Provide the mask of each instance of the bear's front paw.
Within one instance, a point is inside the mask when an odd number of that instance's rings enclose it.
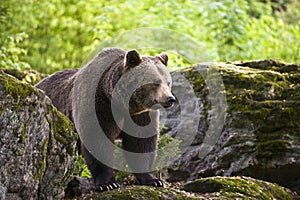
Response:
[[[146,182],[141,184],[144,185],[145,185],[157,187],[163,187],[164,185],[163,181],[159,179],[152,179],[154,180],[149,180]]]
[[[120,186],[117,182],[113,181],[106,181],[106,182],[99,184],[96,185],[96,187],[95,191],[100,192],[104,192],[104,191],[116,189],[120,187]]]
[[[149,173],[144,173],[142,174],[135,174],[140,185],[145,185],[158,187],[162,187],[164,186],[163,181],[157,178],[153,175]]]

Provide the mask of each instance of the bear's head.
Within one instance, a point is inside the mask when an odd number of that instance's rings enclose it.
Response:
[[[126,53],[124,63],[124,69],[123,74],[130,73],[129,77],[129,81],[133,84],[140,84],[140,86],[135,86],[136,88],[132,94],[130,98],[129,105],[129,110],[130,114],[136,114],[152,109],[158,109],[162,107],[167,109],[171,107],[177,101],[171,91],[172,83],[171,76],[167,68],[168,59],[168,55],[166,53],[162,53],[156,56],[142,56],[135,50],[131,50]]]

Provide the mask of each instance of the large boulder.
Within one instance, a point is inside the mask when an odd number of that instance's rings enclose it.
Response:
[[[64,197],[64,190],[72,175],[74,169],[77,156],[77,150],[76,146],[77,138],[73,124],[52,105],[50,99],[41,92],[28,84],[22,82],[0,70],[0,199],[59,199]]]
[[[286,64],[277,60],[262,60],[264,61],[225,63],[219,63],[196,65],[188,69],[180,70],[174,73],[183,75],[192,85],[201,106],[198,115],[200,119],[198,131],[192,146],[177,160],[177,165],[168,168],[170,181],[187,180],[192,180],[202,177],[243,175],[278,183],[300,193],[300,66],[296,64]],[[179,123],[173,116],[178,116],[180,112],[189,112],[175,107],[168,116],[165,126],[169,127],[168,134],[176,136]],[[213,143],[203,144],[208,141],[216,141]],[[213,83],[209,87],[208,82]],[[194,104],[192,98],[190,104]],[[225,101],[220,100],[225,97]]]

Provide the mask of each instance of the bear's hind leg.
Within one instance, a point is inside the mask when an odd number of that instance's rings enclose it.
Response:
[[[85,148],[83,144],[81,144],[81,152],[91,173],[96,187],[96,191],[102,192],[108,190],[115,189],[119,187],[118,183],[117,183],[113,173],[113,169],[103,164],[99,161]]]

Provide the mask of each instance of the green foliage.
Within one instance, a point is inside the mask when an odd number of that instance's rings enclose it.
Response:
[[[180,140],[173,138],[169,135],[168,134],[164,134],[159,137],[157,149],[158,150],[158,154],[155,162],[155,166],[157,170],[158,171],[154,172],[158,177],[162,174],[166,175],[166,173],[164,169],[160,169],[160,168],[165,166],[165,167],[172,162],[172,161],[180,156],[180,151],[179,146],[181,142]],[[120,183],[130,184],[134,183],[134,179],[132,175],[126,172],[124,172],[118,171],[116,177],[117,181]],[[121,161],[119,160],[123,160],[117,157],[122,156],[124,155],[122,153],[119,148],[119,150],[115,151],[116,155],[115,159]],[[121,148],[121,142],[117,141],[115,145]],[[128,164],[125,166],[129,168]]]
[[[177,158],[179,158],[182,152],[181,152],[179,147],[181,142],[181,140],[174,138],[167,134],[164,134],[160,136],[158,142],[158,154],[156,160],[157,171],[155,173],[158,177],[167,176],[167,166],[171,165]]]
[[[21,32],[17,32],[11,33],[10,30],[13,26],[8,22],[11,22],[12,18],[12,14],[10,8],[12,6],[10,1],[8,0],[3,0],[0,5],[0,60],[0,68],[8,68],[21,69],[30,68],[30,65],[28,63],[21,61],[20,56],[28,54],[27,53],[27,51],[23,48],[20,47],[20,43],[25,39],[29,36],[24,32],[20,33]]]
[[[127,172],[121,171],[117,171],[116,174],[116,180],[119,184],[126,185],[131,185],[136,183],[136,179],[135,179],[134,175]]]
[[[19,46],[19,42],[20,44],[24,39],[28,37],[26,33],[21,33],[14,36],[8,36],[7,38],[0,49],[1,60],[0,61],[0,67],[3,68],[11,68],[22,69],[26,69],[31,68],[29,64],[20,60],[20,56],[28,54],[27,53],[27,51]]]
[[[50,73],[67,68],[78,68],[92,49],[102,42],[126,31],[143,27],[156,27],[167,28],[187,35],[203,45],[204,49],[197,49],[193,51],[206,51],[214,61],[225,61],[276,58],[280,58],[289,62],[300,62],[300,46],[300,23],[299,4],[297,0],[266,1],[234,0],[214,1],[208,0],[196,1],[190,0],[186,1],[180,0],[175,1],[167,0],[162,2],[157,0],[133,1],[126,0],[118,1],[105,1],[65,0],[59,1],[53,0],[43,1],[24,0],[21,5],[19,0],[2,0],[0,7],[0,37],[2,61],[1,66],[22,68],[28,67],[27,62],[34,68],[45,73]],[[187,65],[180,56],[174,56],[172,65],[182,66]],[[149,49],[149,52],[158,53],[162,50]],[[27,34],[28,38],[20,43],[25,38]]]
[[[286,23],[291,24],[299,25],[300,21],[300,14],[299,10],[300,6],[300,1],[298,0],[289,0],[290,3],[286,4],[285,7],[285,11],[283,12],[279,12],[275,13],[277,17],[282,18]]]
[[[84,177],[91,178],[91,174],[87,167],[87,166],[84,159],[82,155],[79,155],[77,161],[76,160],[76,165],[73,175],[75,176],[79,176]]]

